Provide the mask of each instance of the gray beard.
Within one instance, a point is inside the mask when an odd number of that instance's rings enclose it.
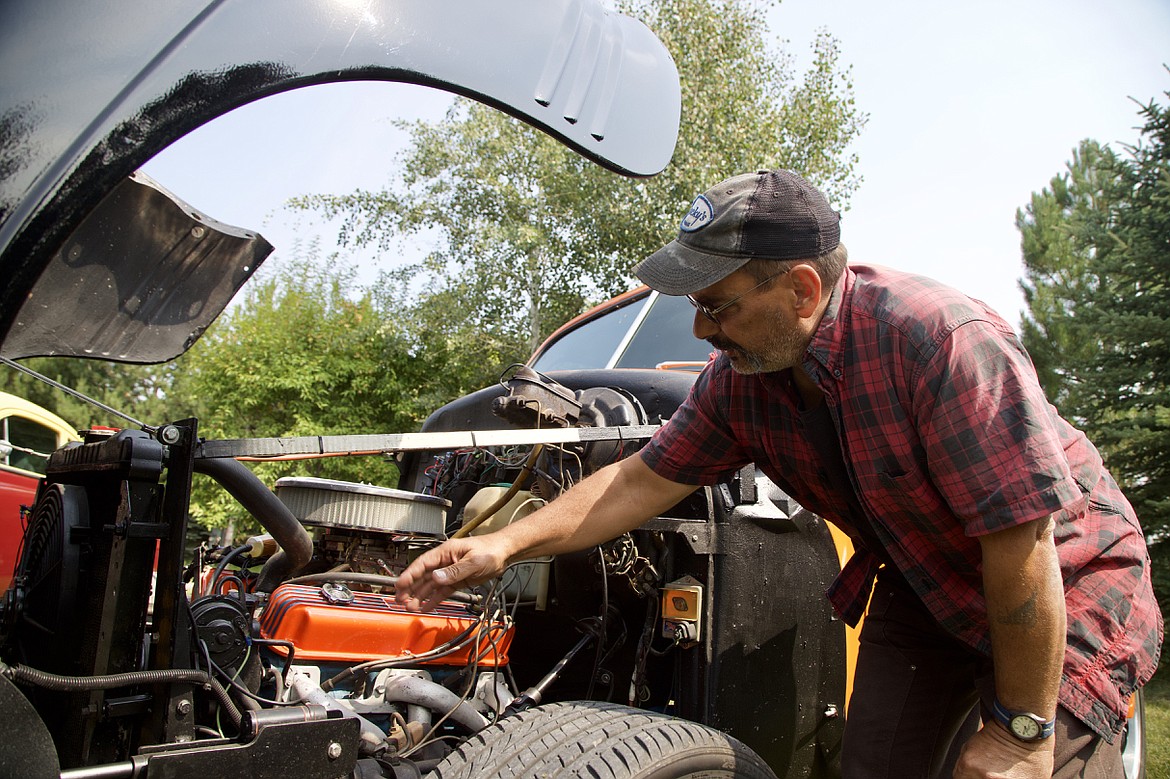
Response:
[[[777,322],[769,338],[760,351],[748,351],[729,339],[718,337],[707,339],[712,346],[724,352],[734,370],[741,375],[751,375],[779,371],[799,365],[804,352],[807,346],[801,334]]]

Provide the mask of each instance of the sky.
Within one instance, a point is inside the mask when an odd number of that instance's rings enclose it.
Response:
[[[841,232],[852,262],[876,263],[930,275],[988,303],[1016,325],[1024,305],[1017,283],[1023,272],[1015,213],[1067,165],[1080,139],[1092,138],[1117,148],[1137,142],[1141,122],[1136,101],[1167,103],[1170,79],[1170,0],[985,0],[960,3],[937,0],[786,0],[770,10],[768,36],[796,58],[798,70],[811,59],[811,44],[818,29],[827,29],[839,42],[842,64],[851,67],[857,108],[870,116],[854,147],[862,182],[843,217]],[[324,253],[335,250],[336,226],[282,207],[289,197],[380,188],[393,177],[396,153],[404,148],[408,135],[392,125],[395,119],[440,120],[451,102],[447,94],[406,84],[332,84],[278,95],[244,107],[195,131],[146,164],[145,171],[193,206],[224,223],[258,230],[283,253],[316,236]],[[370,270],[393,268],[401,257],[342,252]]]

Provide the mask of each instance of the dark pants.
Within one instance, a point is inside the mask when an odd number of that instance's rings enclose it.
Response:
[[[950,778],[961,745],[978,729],[981,716],[990,722],[995,677],[989,660],[943,632],[907,584],[896,577],[879,577],[860,637],[860,649],[844,737],[842,763],[844,779],[881,779]],[[1060,706],[1057,713],[1054,777],[1096,777],[1102,779],[1123,779],[1119,737],[1111,746]]]

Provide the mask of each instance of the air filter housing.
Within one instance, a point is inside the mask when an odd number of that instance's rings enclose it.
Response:
[[[363,484],[309,477],[286,477],[276,480],[275,494],[303,524],[366,531],[410,533],[438,536],[443,534],[450,501],[434,496]]]

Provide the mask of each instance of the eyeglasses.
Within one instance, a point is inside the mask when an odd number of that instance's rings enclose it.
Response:
[[[766,278],[751,288],[729,300],[725,302],[713,309],[697,301],[690,295],[685,295],[689,301],[697,310],[700,313],[712,323],[719,325],[718,314],[726,309],[750,293],[761,287],[776,278],[790,272],[791,268],[789,268]]]

